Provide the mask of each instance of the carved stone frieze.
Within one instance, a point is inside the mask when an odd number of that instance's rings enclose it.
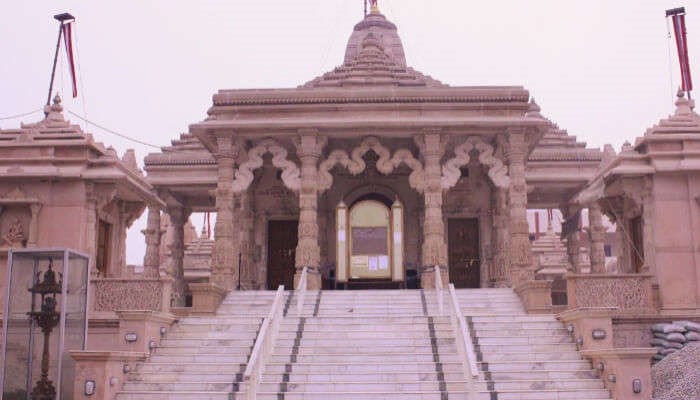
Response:
[[[293,162],[288,159],[288,151],[276,141],[272,139],[266,139],[249,150],[247,154],[247,160],[243,162],[235,173],[232,190],[238,193],[245,191],[254,180],[254,176],[253,171],[263,166],[263,155],[269,152],[273,156],[272,161],[273,165],[283,171],[281,177],[286,187],[294,191],[300,190],[301,185],[300,172],[299,167]]]
[[[449,189],[455,186],[461,176],[460,168],[466,165],[470,162],[470,153],[475,149],[479,154],[478,159],[480,163],[488,167],[488,176],[497,188],[508,188],[510,181],[508,174],[508,169],[501,160],[494,156],[494,148],[477,135],[466,138],[465,142],[458,146],[454,150],[455,156],[447,161],[442,167],[442,175],[441,184],[443,189]]]
[[[160,311],[163,307],[163,282],[156,280],[145,280],[141,279],[137,280],[115,279],[94,279],[92,283],[94,287],[94,294],[93,311],[141,310],[149,310]]]
[[[358,175],[367,169],[366,161],[362,157],[370,150],[377,154],[376,168],[382,175],[389,175],[398,167],[403,164],[412,170],[409,176],[409,182],[410,186],[419,192],[423,192],[425,185],[423,166],[419,160],[415,158],[411,152],[407,149],[399,149],[391,156],[390,150],[383,146],[377,137],[370,136],[365,138],[357,147],[352,150],[350,157],[345,150],[336,149],[332,151],[326,159],[319,166],[319,170],[318,187],[321,192],[327,190],[332,186],[333,178],[329,171],[335,166],[340,165],[345,168],[353,175]]]

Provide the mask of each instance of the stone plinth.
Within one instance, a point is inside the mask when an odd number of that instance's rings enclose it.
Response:
[[[530,280],[518,284],[514,289],[523,302],[525,308],[528,313],[552,313],[552,308],[551,293],[552,281],[546,280]]]
[[[214,314],[228,291],[225,289],[211,283],[192,283],[188,285],[192,296],[192,314]]]
[[[653,391],[651,377],[651,358],[658,350],[651,348],[626,348],[622,349],[612,348],[611,349],[589,350],[581,352],[583,356],[590,359],[596,369],[602,363],[603,369],[600,373],[605,383],[606,388],[611,391],[614,399],[619,400],[651,400]],[[635,394],[635,380],[638,380],[640,392]]]
[[[581,308],[568,310],[559,314],[558,318],[568,326],[572,324],[574,337],[581,343],[580,349],[585,350],[594,350],[609,349],[613,347],[613,332],[612,317],[617,308],[612,307],[610,308]]]
[[[107,400],[115,398],[117,392],[121,389],[125,379],[125,370],[133,370],[138,362],[143,362],[149,354],[141,352],[99,351],[71,351],[70,354],[75,361],[75,375],[73,395],[73,400],[88,399],[103,399]],[[85,385],[87,381],[94,381],[94,394],[88,396],[85,393]]]
[[[116,312],[119,319],[119,328],[115,350],[150,353],[152,349],[150,345],[152,340],[157,347],[162,337],[161,328],[168,329],[176,320],[175,316],[169,313],[165,313],[150,311],[128,310],[121,310]]]

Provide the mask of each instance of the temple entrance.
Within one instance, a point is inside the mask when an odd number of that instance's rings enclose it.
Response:
[[[456,288],[480,288],[480,268],[479,239],[479,226],[477,218],[448,219],[448,256],[450,281],[454,284]]]
[[[286,290],[290,290],[294,289],[295,256],[298,239],[298,221],[294,220],[287,220],[283,221],[268,221],[268,251],[267,274],[267,289],[274,290],[280,285],[284,285]]]
[[[403,207],[398,200],[392,201],[379,195],[372,194],[359,198],[349,209],[342,202],[336,210],[337,232],[337,276],[336,287],[345,289],[362,288],[398,288],[404,286],[403,245]]]

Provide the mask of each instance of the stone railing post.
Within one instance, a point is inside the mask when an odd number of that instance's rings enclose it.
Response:
[[[442,175],[440,162],[445,150],[445,144],[439,131],[429,131],[424,133],[416,140],[419,145],[424,161],[425,182],[424,201],[423,237],[422,252],[422,262],[424,269],[424,274],[432,272],[432,268],[436,265],[442,267],[444,284],[449,284],[449,272],[447,258],[447,249],[445,237],[445,229],[442,211],[443,200],[441,182]],[[425,282],[430,281],[426,278]]]
[[[218,179],[216,192],[216,205],[217,217],[214,230],[215,234],[211,266],[212,271],[211,278],[212,283],[227,290],[231,290],[236,287],[238,269],[234,258],[234,217],[233,213],[234,199],[233,187],[235,149],[229,137],[219,137],[217,141],[218,149],[216,156],[218,167]]]
[[[303,270],[307,266],[307,290],[320,290],[322,285],[319,269],[320,263],[319,229],[318,224],[318,162],[326,142],[325,138],[318,136],[316,131],[303,131],[296,143],[297,154],[301,161],[301,187],[299,193],[299,205],[300,209],[298,233],[298,244],[296,250],[295,271],[295,288],[298,284]]]

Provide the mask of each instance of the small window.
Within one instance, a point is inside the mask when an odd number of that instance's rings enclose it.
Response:
[[[611,245],[607,244],[605,244],[604,247],[604,252],[606,257],[612,257],[612,250]]]

